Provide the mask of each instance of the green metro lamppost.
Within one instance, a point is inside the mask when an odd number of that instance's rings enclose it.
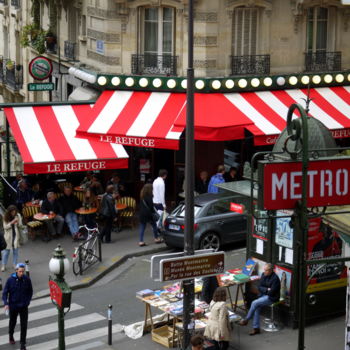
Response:
[[[58,341],[58,350],[65,350],[64,320],[65,314],[69,311],[71,303],[71,296],[72,292],[70,288],[66,282],[64,278],[65,273],[69,271],[69,261],[66,256],[60,245],[58,245],[54,252],[53,256],[50,261],[49,266],[50,273],[55,275],[54,279],[49,278],[50,296],[53,303],[57,308],[58,312],[58,330],[59,334]]]

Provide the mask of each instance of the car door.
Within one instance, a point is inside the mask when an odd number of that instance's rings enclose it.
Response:
[[[237,213],[230,210],[231,204],[231,199],[221,199],[217,201],[210,204],[207,211],[207,216],[210,220],[211,224],[217,229],[220,234],[223,243],[227,243],[231,242],[245,239],[247,230],[247,220],[246,215]]]

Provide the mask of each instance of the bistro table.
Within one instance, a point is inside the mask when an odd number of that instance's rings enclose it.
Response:
[[[85,187],[81,186],[76,186],[75,188],[74,186],[74,191],[81,192],[83,192],[87,189]]]
[[[51,220],[55,218],[56,214],[46,214],[39,212],[37,213],[32,217],[36,220],[41,221]]]
[[[123,203],[116,203],[115,208],[116,206],[116,209],[121,211],[126,209],[127,207],[127,205]]]
[[[97,212],[97,208],[93,207],[94,208],[88,208],[88,209],[84,207],[82,207],[80,208],[75,210],[75,213],[82,215],[88,215],[93,214]]]
[[[35,200],[35,201],[26,202],[25,205],[26,207],[39,208],[41,207],[40,202],[39,200]]]

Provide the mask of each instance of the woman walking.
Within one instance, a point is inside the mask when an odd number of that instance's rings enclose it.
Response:
[[[145,184],[142,189],[140,195],[140,206],[139,219],[140,223],[139,234],[139,246],[142,247],[147,245],[144,241],[144,233],[147,223],[151,224],[153,231],[154,239],[155,243],[160,243],[163,241],[159,237],[156,222],[154,218],[154,214],[157,214],[153,204],[153,188],[152,184]]]
[[[205,330],[204,335],[209,339],[215,344],[215,350],[227,350],[229,346],[230,336],[231,330],[228,315],[228,310],[226,304],[227,295],[225,287],[219,287],[214,291],[213,299],[210,304],[210,314],[207,326]]]
[[[4,238],[6,242],[7,247],[2,252],[2,264],[1,271],[5,271],[11,249],[12,249],[13,259],[13,267],[15,268],[17,264],[18,256],[18,249],[20,245],[19,243],[20,239],[20,230],[22,226],[22,220],[21,216],[18,212],[17,206],[11,205],[7,208],[3,218]]]

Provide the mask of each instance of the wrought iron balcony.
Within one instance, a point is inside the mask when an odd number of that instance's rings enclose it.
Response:
[[[74,42],[68,41],[64,41],[64,54],[65,58],[72,60],[75,60],[76,52],[76,43]]]
[[[20,0],[11,0],[11,6],[12,6],[18,9],[19,7],[20,9]]]
[[[242,56],[231,56],[231,75],[239,75],[260,74],[270,74],[270,55],[244,55]]]
[[[310,52],[305,54],[305,71],[309,72],[324,71],[341,71],[341,52],[328,52],[324,51],[322,52]]]
[[[132,67],[132,74],[138,75],[149,74],[175,76],[177,75],[177,56],[168,55],[146,54],[141,55],[139,54],[133,54],[131,63]]]
[[[14,64],[10,67],[6,64],[4,68],[5,75],[4,76],[4,83],[13,90],[19,90],[22,88],[23,84],[23,66]]]
[[[3,83],[4,81],[4,60],[3,56],[0,56],[0,83]]]

